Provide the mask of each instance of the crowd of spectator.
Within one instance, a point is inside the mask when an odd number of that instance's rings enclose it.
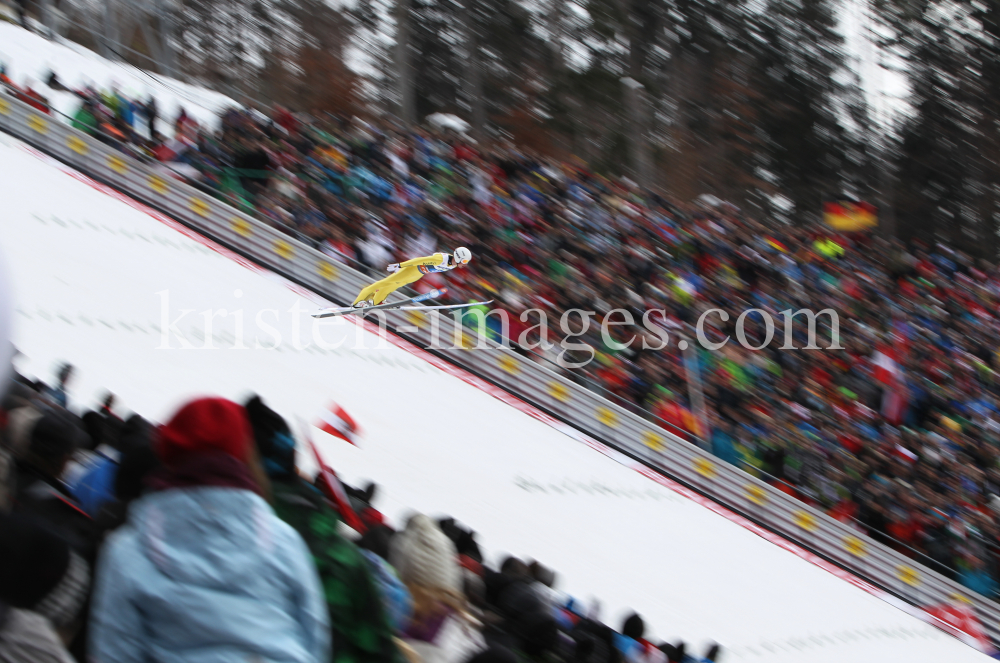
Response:
[[[242,661],[372,663],[702,663],[720,660],[716,644],[701,657],[690,655],[683,643],[650,643],[641,617],[632,613],[617,630],[601,622],[596,612],[556,590],[556,573],[539,563],[508,556],[496,569],[485,562],[474,533],[452,519],[413,514],[397,531],[374,506],[376,487],[331,486],[325,473],[315,482],[302,477],[295,465],[295,442],[287,422],[255,395],[241,405],[223,398],[199,398],[186,403],[162,426],[134,414],[123,420],[112,395],[99,408],[79,416],[66,407],[73,370],[67,364],[52,387],[17,377],[3,398],[0,455],[0,661],[7,663],[92,663]],[[357,530],[344,525],[348,511],[360,523]]]
[[[492,316],[479,329],[496,340],[505,333],[523,353],[559,371],[558,357],[595,358],[570,377],[919,561],[991,598],[1000,594],[1000,483],[997,387],[1000,274],[996,265],[937,244],[905,243],[864,233],[840,233],[820,224],[787,224],[759,219],[709,195],[688,204],[643,190],[627,179],[602,177],[578,162],[561,162],[505,142],[478,145],[457,132],[287,111],[227,110],[215,127],[200,125],[183,112],[168,121],[157,118],[155,103],[126,100],[121,94],[86,91],[77,126],[108,140],[110,135],[140,157],[162,161],[173,172],[342,261],[378,273],[389,263],[462,245],[475,255],[471,269],[426,277],[418,287],[447,285],[454,300],[494,299],[511,324],[505,331]],[[710,340],[733,339],[720,350],[697,349],[694,364],[673,344],[658,350],[616,343],[638,335],[660,345],[647,328],[615,327],[609,340],[596,324],[572,341],[589,349],[564,353],[557,336],[538,348],[538,310],[554,321],[571,308],[604,314],[626,308],[638,322],[649,309],[662,329],[695,338],[694,327],[710,308],[728,312],[728,322],[711,313],[702,326]],[[806,350],[805,325],[792,332],[794,349],[785,349],[781,310],[834,310],[839,324],[818,316],[819,350]],[[759,346],[767,336],[761,310],[780,322],[773,341],[756,351],[735,342],[735,323],[748,309],[759,309],[744,320],[750,346]],[[689,373],[695,364],[704,386],[704,409],[691,402]]]

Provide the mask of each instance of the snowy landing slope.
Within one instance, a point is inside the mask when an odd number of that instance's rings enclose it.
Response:
[[[196,394],[218,394],[239,399],[254,391],[285,416],[313,422],[332,400],[343,406],[365,430],[357,448],[313,430],[328,461],[349,481],[371,478],[383,486],[378,505],[398,524],[412,509],[451,515],[475,528],[485,551],[531,556],[558,570],[560,587],[581,599],[601,598],[604,618],[617,627],[629,607],[643,614],[655,638],[688,640],[700,650],[713,637],[726,646],[725,661],[802,663],[986,661],[981,654],[802,558],[781,549],[668,487],[657,483],[428,362],[422,355],[385,342],[346,319],[332,319],[313,329],[308,312],[323,303],[276,276],[251,267],[163,220],[127,204],[0,134],[0,174],[4,201],[0,238],[14,277],[17,306],[15,340],[22,353],[20,369],[48,380],[57,361],[67,359],[80,369],[70,397],[75,408],[91,407],[107,387],[129,408],[161,421],[184,399]],[[207,335],[216,349],[185,349],[172,330],[165,344],[161,328],[173,323],[192,346],[204,346]]]

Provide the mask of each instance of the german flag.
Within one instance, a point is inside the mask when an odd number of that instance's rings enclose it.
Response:
[[[824,203],[824,221],[826,225],[835,230],[843,232],[857,232],[878,226],[877,212],[874,206],[865,202],[857,202],[840,201]]]
[[[773,248],[783,253],[787,253],[788,249],[786,245],[778,240],[771,236],[768,236],[766,239],[767,244]]]

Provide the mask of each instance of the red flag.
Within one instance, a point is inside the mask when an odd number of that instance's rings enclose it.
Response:
[[[335,472],[326,465],[316,446],[309,435],[304,423],[300,419],[301,428],[319,467],[319,484],[328,499],[332,501],[346,524],[357,532],[363,534],[367,529],[352,507],[340,481]]]
[[[894,455],[908,463],[912,463],[918,461],[918,455],[906,448],[898,444],[896,444],[893,450]]]
[[[971,605],[963,601],[956,600],[950,603],[925,608],[926,613],[930,616],[931,623],[984,653],[990,653],[992,648]]]
[[[894,426],[898,426],[902,424],[906,411],[907,401],[905,385],[900,381],[885,387],[882,400],[881,413],[887,422]]]
[[[320,421],[315,424],[317,428],[329,434],[345,440],[352,444],[356,445],[356,440],[360,434],[360,429],[352,417],[338,405],[334,402],[329,409],[320,415]]]
[[[894,351],[884,347],[875,352],[872,357],[873,371],[873,378],[877,381],[887,385],[892,385],[898,381],[901,375],[901,371],[895,360]]]
[[[906,411],[907,401],[907,391],[902,370],[896,362],[896,353],[888,347],[883,347],[875,351],[872,358],[873,369],[872,376],[876,381],[884,385],[881,407],[881,414],[890,423],[897,426],[901,424]]]

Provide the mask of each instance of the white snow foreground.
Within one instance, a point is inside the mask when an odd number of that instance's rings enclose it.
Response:
[[[643,476],[623,458],[602,454],[528,409],[512,407],[475,380],[405,345],[383,341],[352,319],[312,320],[309,311],[328,304],[134,204],[127,203],[0,133],[0,178],[5,190],[0,235],[14,280],[20,370],[50,380],[55,363],[66,359],[78,367],[70,404],[77,409],[93,407],[107,388],[133,410],[161,422],[185,399],[209,393],[242,400],[254,391],[291,422],[313,422],[334,401],[359,423],[363,436],[356,447],[311,428],[327,462],[349,482],[372,479],[382,487],[376,505],[399,525],[411,510],[454,517],[478,531],[478,541],[494,562],[507,553],[536,559],[558,572],[558,587],[585,602],[600,600],[602,620],[617,628],[630,609],[642,614],[655,641],[684,639],[697,654],[713,639],[724,645],[724,662],[839,663],[846,661],[966,662],[990,659],[799,554],[783,550],[671,486]]]

